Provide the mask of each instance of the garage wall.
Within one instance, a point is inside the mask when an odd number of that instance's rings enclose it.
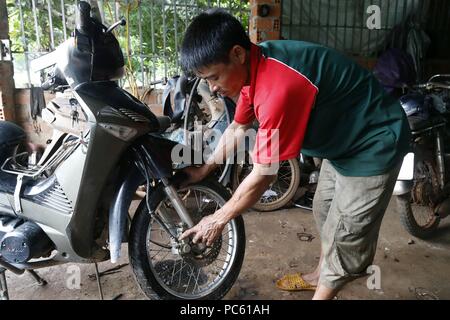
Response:
[[[450,56],[450,1],[444,0],[282,0],[282,15],[281,34],[284,39],[302,40],[319,43],[336,49],[356,59],[361,64],[370,68],[374,66],[377,57],[389,47],[401,48],[411,53],[413,46],[411,42],[412,38],[411,29],[422,30],[426,33],[420,39],[429,39],[430,43],[427,51],[422,79],[426,79],[429,74],[448,72]],[[375,26],[370,23],[374,13],[373,5],[377,8],[379,25]]]

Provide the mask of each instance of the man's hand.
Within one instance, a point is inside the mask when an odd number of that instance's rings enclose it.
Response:
[[[194,234],[193,240],[194,245],[199,242],[207,245],[205,246],[211,246],[214,242],[221,234],[226,224],[215,214],[204,217],[197,225],[192,228],[185,231],[179,238],[180,241]]]
[[[246,129],[250,128],[252,124],[243,125],[233,121],[225,131],[220,139],[218,144],[215,149],[213,155],[205,162],[207,163],[200,167],[189,167],[182,170],[181,172],[188,176],[181,182],[180,187],[184,187],[198,182],[202,180],[216,169],[218,168],[220,164],[225,163],[227,155],[233,154],[233,150],[237,148],[238,144],[245,136]]]

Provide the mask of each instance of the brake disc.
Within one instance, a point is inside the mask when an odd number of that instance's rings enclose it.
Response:
[[[220,236],[213,244],[212,246],[204,249],[203,250],[199,249],[197,245],[193,245],[190,252],[181,255],[186,262],[193,265],[197,267],[204,267],[209,265],[214,262],[217,258],[221,250],[222,246],[222,237]]]

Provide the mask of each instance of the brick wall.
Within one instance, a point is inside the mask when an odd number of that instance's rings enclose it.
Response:
[[[158,89],[149,91],[145,90],[140,90],[139,93],[140,97],[142,97],[142,101],[149,106],[150,110],[156,115],[159,116],[163,115],[162,101],[163,91],[162,89]]]
[[[268,40],[278,40],[281,36],[280,30],[281,20],[281,0],[250,0],[251,15],[250,18],[250,37],[252,42],[257,43]]]
[[[49,126],[39,118],[34,122],[31,116],[30,107],[30,89],[15,89],[15,122],[23,128],[26,132],[28,137],[31,142],[44,145],[48,139],[52,136],[52,131],[50,126]],[[49,93],[45,93],[45,99],[48,103],[54,96]]]

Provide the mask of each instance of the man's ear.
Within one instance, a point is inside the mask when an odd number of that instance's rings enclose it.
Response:
[[[232,61],[241,64],[245,64],[247,55],[247,50],[241,46],[239,45],[235,45],[231,50],[229,55],[230,61]]]

